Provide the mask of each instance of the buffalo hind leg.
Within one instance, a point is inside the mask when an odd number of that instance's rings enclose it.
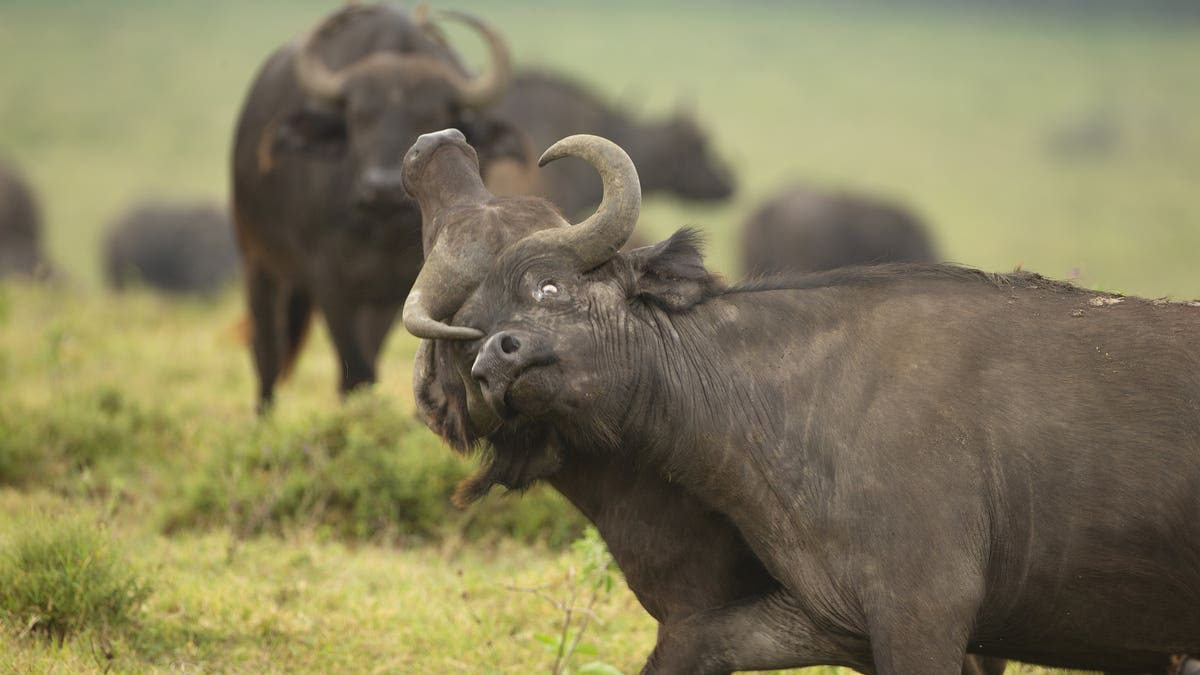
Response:
[[[283,342],[283,358],[279,380],[285,380],[294,368],[300,352],[306,340],[310,325],[313,307],[311,298],[307,292],[299,288],[293,288],[286,295],[286,303],[284,307],[284,323],[282,332]]]
[[[265,268],[248,261],[247,268],[247,289],[251,328],[251,348],[258,379],[258,391],[257,410],[260,415],[265,414],[270,408],[274,398],[274,387],[281,373],[283,360],[281,350],[282,342],[280,334],[281,319],[280,286]]]

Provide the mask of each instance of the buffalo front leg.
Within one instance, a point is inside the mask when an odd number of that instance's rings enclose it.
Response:
[[[895,605],[868,610],[869,633],[875,670],[878,675],[957,675],[964,671],[965,653],[974,611],[932,603],[927,600],[935,596],[923,593],[915,593],[909,602],[899,602]]]
[[[400,305],[396,304],[369,304],[361,307],[357,313],[357,330],[360,337],[360,346],[365,360],[372,364],[378,364],[378,357],[398,313]]]
[[[821,665],[842,665],[866,670],[870,660],[870,648],[865,640],[833,634],[817,625],[794,597],[784,590],[711,610],[700,612],[659,628],[659,640],[641,673],[656,675],[698,673],[714,675],[744,670],[764,670]]]
[[[376,381],[375,369],[373,359],[368,359],[363,350],[364,341],[360,334],[359,305],[349,303],[346,299],[335,293],[325,293],[320,296],[319,301],[340,365],[341,378],[339,390],[343,396],[359,386],[371,384]]]

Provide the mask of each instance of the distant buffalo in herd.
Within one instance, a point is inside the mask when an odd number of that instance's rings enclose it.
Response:
[[[1066,667],[1166,673],[1181,653],[1200,651],[1200,509],[1199,484],[1200,306],[1096,293],[1030,274],[992,275],[950,265],[890,264],[788,275],[729,289],[705,269],[694,234],[685,231],[651,247],[618,254],[638,215],[637,174],[627,157],[599,139],[575,137],[551,148],[544,158],[585,157],[602,174],[607,194],[599,211],[576,227],[551,214],[498,254],[486,270],[472,264],[422,289],[428,306],[459,311],[421,329],[439,339],[418,364],[414,380],[423,417],[458,449],[488,443],[486,467],[459,492],[465,501],[481,497],[494,483],[516,489],[547,479],[594,520],[645,606],[658,616],[665,604],[687,607],[692,575],[699,575],[693,613],[664,621],[646,672],[712,673],[833,663],[877,673],[959,673],[966,652]],[[455,267],[496,242],[477,242],[447,253],[443,270]],[[460,194],[467,205],[491,198],[477,191]]]
[[[225,210],[208,203],[181,203],[151,201],[133,205],[109,226],[105,245],[104,270],[109,285],[118,290],[137,284],[175,294],[211,294],[220,290],[236,276],[239,264],[230,222]]]
[[[43,252],[41,211],[35,194],[27,181],[14,165],[0,160],[0,278],[12,276],[37,277],[47,276],[51,271]]]
[[[480,75],[469,76],[454,53],[426,23],[397,8],[351,4],[337,11],[301,38],[278,49],[262,67],[247,96],[237,124],[232,159],[233,215],[245,268],[260,410],[270,406],[276,382],[297,356],[314,308],[324,314],[341,368],[342,392],[376,380],[375,357],[422,264],[420,211],[401,185],[401,158],[419,134],[448,127],[459,127],[476,145],[484,162],[515,152],[524,161],[525,144],[507,137],[503,126],[488,118],[486,111],[506,90],[511,73],[507,46],[494,29],[467,15],[447,14],[478,32],[487,42],[491,62]]]
[[[568,135],[586,133],[607,137],[626,148],[639,167],[643,192],[661,192],[692,200],[720,200],[730,196],[736,186],[733,174],[714,153],[710,142],[692,117],[685,113],[648,121],[640,120],[612,105],[582,85],[563,76],[543,71],[527,71],[516,75],[509,91],[496,108],[496,115],[527,133],[535,148],[541,150]],[[599,203],[602,194],[600,181],[585,163],[571,161],[550,167],[539,174],[536,191],[557,205],[569,217],[577,215],[586,208]]]
[[[830,270],[841,267],[896,262],[931,263],[939,259],[926,227],[905,207],[874,197],[846,192],[820,189],[806,184],[796,184],[784,188],[768,199],[746,220],[741,229],[742,268],[745,275],[755,277],[786,273]]]

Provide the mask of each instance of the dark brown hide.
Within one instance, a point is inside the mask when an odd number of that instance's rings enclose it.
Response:
[[[726,517],[707,508],[680,486],[626,461],[561,452],[554,436],[502,439],[501,446],[522,448],[519,452],[494,454],[486,472],[460,487],[459,502],[479,498],[494,483],[520,486],[522,473],[532,471],[542,474],[597,527],[639,601],[660,623],[660,633],[693,614],[778,590],[778,584],[765,570]],[[423,280],[424,290],[447,302],[432,315],[438,319],[465,298],[460,282],[477,285],[487,264],[518,238],[516,224],[528,231],[564,228],[561,217],[541,199],[498,199],[482,187],[470,148],[454,132],[441,132],[421,137],[405,159],[406,184],[422,205],[428,269],[437,268],[444,281]],[[489,420],[482,431],[473,408],[481,404],[477,384],[470,379],[470,342],[438,341],[430,352],[423,341],[414,379],[418,407],[425,422],[460,451],[465,451],[492,427]],[[1002,673],[1003,664],[968,659],[968,673]]]
[[[376,379],[375,361],[391,325],[422,264],[419,209],[400,184],[400,159],[419,134],[457,126],[476,142],[484,164],[514,150],[524,153],[524,142],[511,140],[511,132],[463,100],[465,72],[450,49],[401,9],[355,4],[340,9],[304,38],[279,48],[265,63],[251,87],[239,117],[232,156],[233,212],[244,268],[252,327],[252,348],[259,381],[259,407],[264,410],[273,399],[276,381],[296,357],[313,310],[321,310],[340,361],[342,393]],[[507,62],[507,52],[492,33],[488,35],[494,70]]]
[[[223,209],[208,203],[179,203],[151,201],[134,205],[109,226],[105,249],[104,268],[108,282],[113,288],[122,289],[132,283],[139,284],[170,293],[212,294],[233,280],[238,270],[238,258],[229,219]]]
[[[854,265],[864,265],[894,262],[937,262],[937,255],[924,224],[906,208],[874,197],[838,191],[823,190],[808,185],[796,184],[783,189],[763,203],[742,225],[743,274],[749,277],[795,272],[819,271]]]
[[[626,150],[638,168],[644,193],[667,192],[683,199],[718,200],[728,198],[734,189],[734,180],[730,171],[713,153],[706,135],[689,115],[680,113],[664,119],[644,121],[606,102],[594,92],[564,76],[544,71],[529,71],[516,74],[507,95],[496,107],[496,114],[525,132],[539,151],[560,139],[575,134],[593,134],[610,139]],[[534,186],[538,194],[558,205],[569,218],[577,217],[586,209],[599,203],[602,193],[601,184],[593,169],[581,161],[565,161],[546,168],[534,177],[526,176],[514,180],[514,190],[527,190]]]
[[[552,249],[518,242],[508,248],[455,319],[489,334],[466,350],[473,376],[504,424],[490,435],[493,459],[481,478],[520,488],[579,457],[624,461],[659,473],[730,519],[782,592],[695,614],[665,631],[649,667],[656,672],[704,672],[833,664],[886,674],[960,672],[965,650],[1054,666],[1132,672],[1161,672],[1172,654],[1200,649],[1200,624],[1193,609],[1200,601],[1200,464],[1200,303],[1155,302],[1080,289],[1031,274],[993,275],[950,266],[880,265],[781,278],[732,289],[721,288],[705,270],[693,235],[685,232],[657,246],[615,256],[605,266],[585,270]],[[550,299],[530,294],[547,278],[560,290]]]
[[[14,165],[0,161],[0,279],[9,276],[42,276],[51,274],[42,251],[42,224],[40,210],[31,187]]]

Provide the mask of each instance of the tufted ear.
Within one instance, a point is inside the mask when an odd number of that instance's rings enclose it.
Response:
[[[309,109],[303,109],[291,113],[274,125],[272,139],[272,151],[279,153],[300,153],[324,159],[338,159],[344,154],[348,140],[348,133],[344,116],[341,113]]]
[[[720,291],[722,287],[720,280],[705,268],[701,248],[702,238],[699,232],[691,228],[683,228],[663,242],[628,252],[624,256],[631,266],[635,279],[631,295],[670,311],[683,311],[705,300]]]

